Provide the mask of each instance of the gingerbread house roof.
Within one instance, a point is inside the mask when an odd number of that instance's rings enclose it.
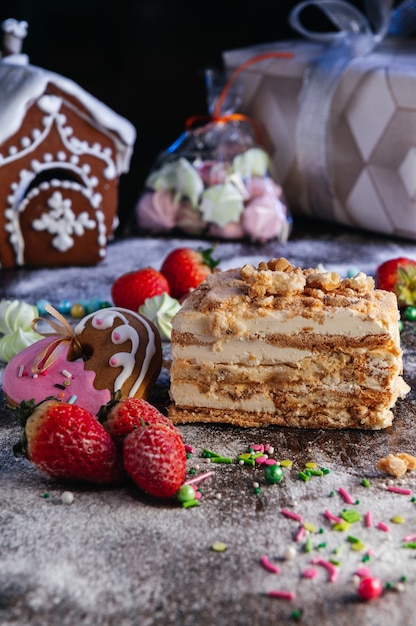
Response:
[[[0,59],[0,145],[18,131],[25,117],[26,111],[33,102],[44,94],[48,85],[52,85],[71,98],[75,98],[88,113],[92,121],[105,132],[111,135],[117,147],[116,165],[120,174],[128,171],[137,132],[131,123],[93,96],[72,80],[55,73],[30,64],[26,54],[12,54]]]

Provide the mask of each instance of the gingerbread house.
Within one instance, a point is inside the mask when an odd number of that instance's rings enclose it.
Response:
[[[45,267],[96,264],[105,257],[107,244],[117,226],[119,176],[128,171],[136,135],[133,125],[87,92],[72,80],[30,64],[27,56],[20,52],[19,45],[26,33],[26,23],[7,20],[3,25],[4,36],[3,52],[0,62],[0,267],[31,266]]]

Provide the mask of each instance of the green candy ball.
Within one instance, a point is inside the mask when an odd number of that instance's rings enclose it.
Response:
[[[408,306],[405,310],[404,312],[404,316],[406,320],[411,321],[415,321],[416,319],[416,307],[412,306]]]
[[[190,501],[195,499],[195,491],[192,485],[188,484],[183,484],[179,489],[177,493],[177,498],[179,502],[185,502]]]
[[[273,464],[264,466],[264,474],[265,478],[269,483],[276,484],[281,482],[283,478],[283,470],[281,466],[277,464]]]

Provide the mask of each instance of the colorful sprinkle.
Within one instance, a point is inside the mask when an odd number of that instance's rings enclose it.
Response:
[[[370,511],[368,511],[365,515],[365,523],[366,527],[371,527],[373,524],[372,519],[372,515]]]
[[[199,502],[198,499],[195,498],[195,499],[182,502],[182,508],[186,509],[189,508],[196,506],[199,506]]]
[[[338,490],[338,492],[343,498],[347,504],[354,504],[355,502],[347,491],[342,487],[341,486]]]
[[[279,567],[272,563],[266,555],[263,555],[260,560],[262,566],[267,570],[272,573],[276,573],[277,575],[281,571]]]
[[[184,482],[185,485],[190,485],[195,484],[204,480],[212,475],[213,473],[212,471],[208,471],[201,475],[195,477]]]
[[[214,541],[212,545],[211,544],[211,549],[216,552],[222,552],[226,551],[228,545],[221,541]]]
[[[409,489],[397,487],[392,485],[388,485],[387,487],[387,491],[399,494],[406,495],[412,495],[412,491]]]
[[[284,591],[278,590],[271,590],[266,594],[270,597],[283,599],[291,601],[295,599],[297,597],[296,596],[295,592]]]
[[[328,510],[325,510],[324,513],[325,516],[329,521],[334,522],[338,524],[342,524],[342,520],[341,518],[334,515]]]
[[[380,521],[377,525],[377,528],[385,532],[390,532],[390,527],[386,524],[384,522]]]
[[[285,516],[294,520],[299,521],[297,522],[302,522],[302,516],[292,511],[285,508],[283,508],[282,510],[281,508],[281,513]]]
[[[310,579],[314,579],[318,574],[318,572],[316,568],[311,567],[304,570],[304,571],[302,575],[305,578]]]
[[[346,510],[342,511],[341,516],[343,520],[348,522],[349,523],[354,523],[360,521],[362,518],[361,514],[357,511],[355,510]]]
[[[315,557],[317,558],[312,559],[311,563],[314,564],[319,565],[325,568],[329,573],[329,582],[335,582],[338,576],[338,570],[336,566],[329,561],[326,560],[319,557]]]

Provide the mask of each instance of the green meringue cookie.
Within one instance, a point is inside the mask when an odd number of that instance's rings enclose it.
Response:
[[[20,329],[27,330],[31,330],[32,321],[39,315],[37,307],[20,300],[0,300],[0,333],[5,334],[12,333]],[[39,334],[37,338],[41,338]]]
[[[268,154],[260,148],[250,148],[245,152],[238,155],[233,159],[233,167],[234,171],[239,172],[245,178],[254,176],[259,177],[264,177],[267,173],[270,163],[270,159]]]
[[[171,336],[172,328],[171,321],[173,317],[179,310],[181,306],[178,300],[166,293],[154,296],[145,300],[144,304],[139,307],[139,313],[143,315],[155,324],[161,336],[162,340],[171,340]]]
[[[161,168],[150,174],[146,181],[146,185],[155,190],[170,190],[174,192],[174,201],[177,202],[183,197],[187,197],[194,208],[198,207],[198,202],[204,187],[203,182],[199,174],[187,159],[182,157],[174,161],[165,163]]]
[[[203,193],[200,208],[202,215],[207,222],[212,222],[220,226],[224,226],[231,222],[238,222],[242,213],[244,210],[243,197],[239,189],[231,182],[228,181],[223,184],[215,185],[207,188]]]

